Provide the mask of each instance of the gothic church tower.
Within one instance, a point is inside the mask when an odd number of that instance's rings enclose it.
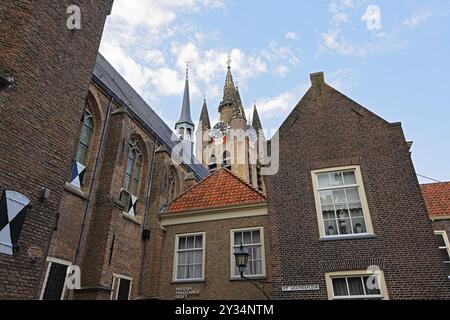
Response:
[[[222,100],[219,105],[218,109],[220,121],[211,127],[206,100],[204,101],[200,117],[199,127],[196,133],[196,156],[204,164],[209,167],[211,172],[221,167],[225,167],[260,191],[265,192],[265,188],[263,180],[260,174],[260,165],[258,161],[258,142],[257,140],[258,132],[262,132],[262,126],[255,106],[253,118],[253,127],[247,120],[238,87],[235,86],[229,60],[227,71]]]

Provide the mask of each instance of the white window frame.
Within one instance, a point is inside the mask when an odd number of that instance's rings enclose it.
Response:
[[[48,263],[46,272],[42,288],[41,289],[40,300],[43,300],[44,295],[48,280],[52,264],[55,263],[63,265],[70,267],[72,264],[72,262],[56,258],[50,257],[49,256],[46,260]],[[63,300],[67,291],[66,281],[64,284],[64,285],[60,300]],[[66,279],[67,281],[67,273],[66,275]]]
[[[327,239],[352,238],[352,237],[356,238],[369,235],[374,235],[374,232],[366,195],[360,167],[359,165],[338,167],[315,170],[311,171],[313,189],[315,200],[317,218],[318,220],[320,239]],[[323,219],[319,190],[318,177],[319,174],[335,172],[341,172],[343,171],[354,171],[357,184],[357,187],[360,198],[364,218],[366,225],[367,232],[363,233],[357,233],[334,235],[326,235],[325,226]],[[343,187],[336,187],[336,189],[345,188]]]
[[[254,275],[245,275],[245,277],[250,278],[266,278],[266,260],[265,255],[264,232],[264,227],[251,227],[249,228],[234,229],[230,230],[230,279],[239,279],[241,275],[235,275],[235,258],[234,254],[235,250],[234,241],[234,234],[237,232],[241,232],[256,231],[256,230],[260,231],[261,247],[262,270],[262,274]]]
[[[128,294],[128,300],[130,300],[132,286],[133,284],[133,279],[130,277],[124,275],[118,274],[113,273],[112,291],[111,292],[110,296],[110,300],[117,300],[120,286],[120,282],[122,279],[130,281],[130,286]],[[116,278],[117,280],[117,287],[116,284]],[[115,293],[114,291],[115,289]]]
[[[382,300],[389,300],[389,297],[385,280],[384,273],[382,270],[373,271],[369,270],[359,270],[357,271],[351,271],[333,272],[325,274],[328,298],[330,300],[352,300],[365,299],[378,298]],[[354,296],[334,297],[334,290],[333,286],[332,279],[339,278],[364,277],[370,276],[375,274],[379,275],[378,276],[378,281],[380,288],[380,295],[374,295]]]
[[[442,235],[444,240],[444,242],[446,245],[446,247],[437,247],[440,249],[438,250],[447,249],[447,251],[450,258],[450,242],[446,231],[444,230],[437,230],[433,232],[435,233],[433,234],[438,235]],[[444,264],[448,264],[448,262],[443,262]],[[450,276],[447,277],[450,279]]]
[[[205,273],[206,239],[206,232],[198,232],[194,233],[179,234],[175,235],[174,255],[173,268],[173,274],[172,281],[182,283],[199,282],[205,280]],[[191,237],[193,236],[202,236],[202,274],[201,278],[183,279],[177,279],[178,269],[178,257],[179,243],[179,239],[185,237]]]

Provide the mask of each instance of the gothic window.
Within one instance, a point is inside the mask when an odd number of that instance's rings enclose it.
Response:
[[[223,155],[222,167],[224,167],[230,170],[231,170],[232,160],[231,153],[229,151],[225,151]]]
[[[142,153],[139,144],[136,139],[131,139],[129,143],[129,149],[127,159],[125,175],[124,184],[124,188],[133,195],[137,195],[139,184],[140,175],[142,166]]]
[[[92,114],[86,106],[82,119],[83,123],[76,156],[73,165],[71,175],[69,180],[70,184],[78,188],[82,187],[86,169],[89,153],[89,149],[93,132],[94,126]]]
[[[176,186],[175,182],[174,177],[171,172],[169,178],[169,182],[168,180],[169,188],[169,201],[171,201],[175,198],[176,192]]]
[[[76,160],[83,165],[87,165],[88,154],[90,143],[91,138],[93,131],[93,118],[91,112],[87,109],[86,109],[83,116],[83,124],[77,152],[76,156]]]

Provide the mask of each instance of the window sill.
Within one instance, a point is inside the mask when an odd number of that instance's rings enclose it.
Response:
[[[332,236],[320,238],[319,241],[324,241],[322,242],[330,241],[349,240],[369,239],[373,239],[377,237],[373,234],[362,234],[360,235],[355,235],[337,236]]]
[[[267,280],[267,278],[264,274],[263,276],[245,276],[245,278],[237,277],[233,277],[229,279],[231,282],[238,281],[247,281],[246,277],[247,278],[251,280],[259,281],[263,280]]]
[[[67,182],[66,181],[64,188],[64,190],[73,194],[78,197],[79,197],[85,200],[88,200],[88,196],[80,189]]]
[[[191,280],[187,279],[189,280],[175,280],[171,281],[171,284],[181,284],[198,283],[203,283],[207,282],[203,279],[195,280]]]
[[[122,216],[123,218],[128,220],[138,225],[141,225],[141,221],[137,218],[132,216],[125,212],[122,212]]]

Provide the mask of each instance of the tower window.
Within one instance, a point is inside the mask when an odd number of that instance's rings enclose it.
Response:
[[[225,151],[223,155],[222,167],[224,167],[230,170],[231,170],[232,160],[231,153],[229,151]]]
[[[210,172],[212,172],[216,170],[217,168],[217,160],[215,156],[214,155],[210,157],[209,162],[209,166],[208,164]]]

